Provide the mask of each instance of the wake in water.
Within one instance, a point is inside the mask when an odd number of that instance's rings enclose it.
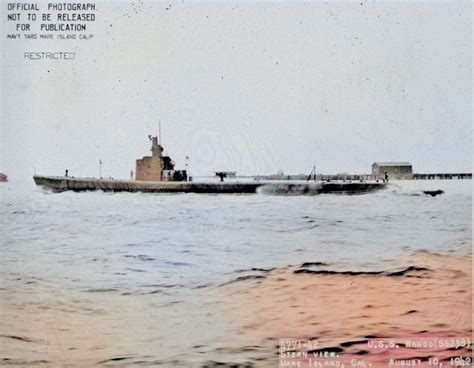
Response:
[[[257,194],[276,195],[315,195],[320,194],[322,187],[322,183],[273,183],[264,185],[257,188]]]

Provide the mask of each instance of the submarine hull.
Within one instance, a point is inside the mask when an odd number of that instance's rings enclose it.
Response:
[[[109,192],[137,192],[160,193],[196,193],[219,194],[229,193],[230,194],[253,194],[258,193],[279,195],[306,195],[326,193],[353,194],[361,194],[385,188],[386,184],[382,183],[360,182],[344,182],[338,183],[334,182],[326,183],[290,183],[252,182],[251,183],[241,182],[226,182],[222,183],[192,182],[137,181],[127,180],[97,179],[45,176],[34,176],[33,178],[36,184],[49,189],[55,192],[74,191],[78,192],[83,191],[92,191],[99,190]]]

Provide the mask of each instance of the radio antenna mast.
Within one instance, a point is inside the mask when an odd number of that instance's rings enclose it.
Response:
[[[161,120],[159,120],[159,144],[162,145],[161,129]]]

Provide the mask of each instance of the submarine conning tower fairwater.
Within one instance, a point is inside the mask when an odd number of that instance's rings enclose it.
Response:
[[[152,156],[145,156],[141,159],[137,159],[136,162],[135,180],[140,181],[187,181],[187,174],[186,170],[175,170],[175,162],[168,156],[163,156],[163,148],[158,141],[158,137],[149,135],[149,138],[152,144],[151,148]]]

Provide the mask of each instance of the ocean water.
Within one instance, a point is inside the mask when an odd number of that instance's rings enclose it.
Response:
[[[60,364],[64,357],[47,334],[40,338],[32,323],[24,324],[11,318],[23,319],[22,313],[7,312],[11,308],[33,314],[28,308],[58,309],[73,316],[90,313],[106,327],[81,334],[69,343],[85,360],[90,353],[92,363],[125,363],[132,357],[143,363],[159,362],[175,366],[179,360],[198,366],[233,344],[239,325],[219,309],[219,287],[247,275],[255,275],[263,270],[310,262],[325,262],[334,270],[386,270],[396,267],[415,251],[424,250],[444,254],[471,254],[472,236],[472,197],[470,180],[393,181],[388,188],[374,193],[353,196],[328,194],[312,196],[163,194],[84,192],[53,193],[39,187],[2,183],[0,217],[2,231],[0,269],[2,284],[2,336],[17,336],[22,331],[21,338],[42,341],[49,348],[29,347],[26,341],[12,341],[0,351],[2,358],[28,365],[44,356],[47,362]],[[436,197],[426,196],[422,190],[441,189],[446,193]],[[199,353],[190,351],[195,346],[209,348]],[[97,344],[86,345],[96,337]],[[44,328],[44,321],[36,321]]]

